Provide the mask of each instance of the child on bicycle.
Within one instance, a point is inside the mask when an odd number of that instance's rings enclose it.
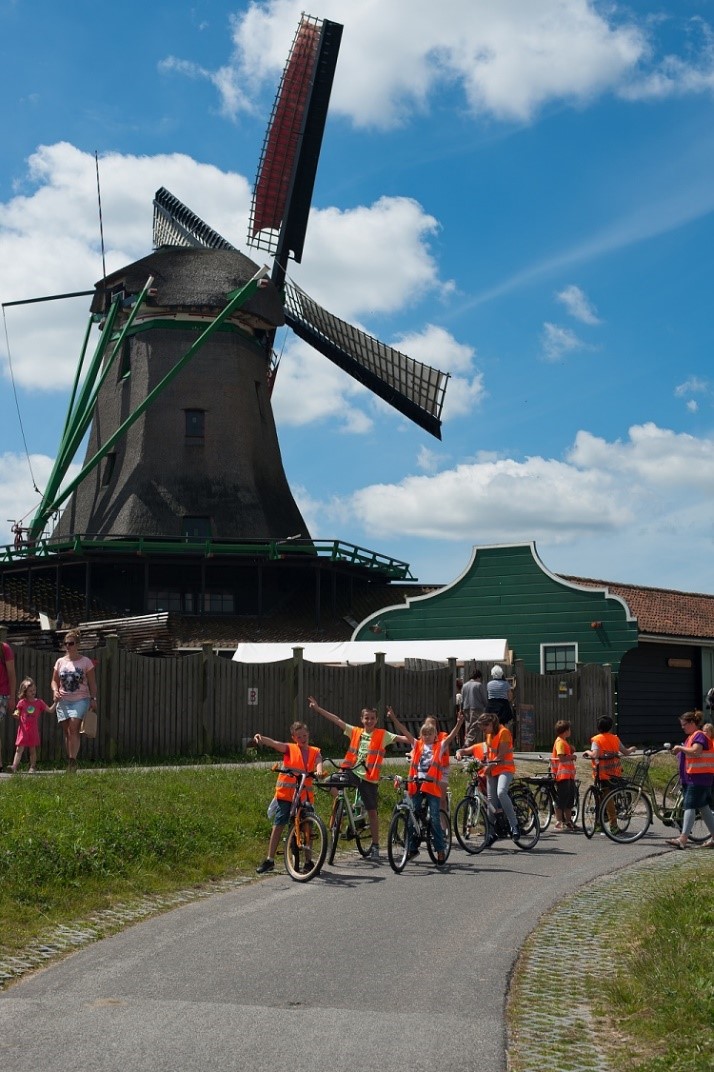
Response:
[[[445,777],[444,755],[448,756],[449,745],[461,728],[464,720],[463,712],[459,711],[456,722],[450,733],[438,733],[436,719],[428,718],[421,727],[419,739],[415,739],[396,717],[392,708],[388,707],[386,713],[412,745],[412,750],[407,785],[415,813],[419,813],[423,800],[427,806],[433,842],[439,864],[444,864],[446,844],[441,824],[441,810],[442,788]],[[409,859],[418,854],[418,844],[414,839],[409,846]]]
[[[485,741],[481,741],[464,748],[457,749],[455,754],[457,760],[462,760],[470,755],[478,766],[478,787],[485,797],[487,792],[486,773],[485,765],[487,758],[487,745]],[[473,768],[469,766],[469,771]]]
[[[616,787],[622,779],[622,767],[619,759],[620,755],[632,755],[636,750],[635,746],[626,748],[617,735],[612,733],[613,719],[609,716],[603,716],[597,722],[598,733],[591,739],[591,749],[583,754],[592,760],[593,778],[600,800],[611,789]],[[608,805],[608,818],[611,830],[617,830],[615,803],[611,801]]]
[[[394,742],[406,744],[410,741],[405,735],[392,733],[377,727],[377,711],[373,708],[363,708],[360,716],[361,726],[355,726],[347,723],[338,716],[322,708],[314,697],[310,696],[308,700],[310,709],[336,724],[350,740],[350,744],[340,767],[349,772],[349,784],[357,788],[368,816],[372,841],[368,858],[377,862],[380,858],[378,810],[378,787],[380,771],[387,747]],[[357,764],[365,771],[361,777],[352,770]]]
[[[566,829],[572,832],[577,832],[572,819],[572,812],[575,800],[576,754],[575,750],[568,740],[571,734],[571,722],[559,719],[554,728],[556,736],[551,755],[550,767],[554,779],[557,804],[555,808],[555,830],[560,831]]]
[[[323,762],[320,749],[309,745],[309,731],[305,722],[295,721],[290,728],[292,742],[279,742],[259,733],[255,733],[254,740],[257,747],[268,747],[283,754],[283,767],[291,770],[306,771],[314,774],[320,778],[323,774]],[[268,809],[268,815],[273,823],[266,859],[255,869],[258,874],[263,874],[274,870],[274,860],[283,830],[289,820],[292,802],[295,790],[295,778],[277,767],[278,773],[275,794]],[[312,789],[313,779],[308,779],[300,799],[311,805],[314,799]]]

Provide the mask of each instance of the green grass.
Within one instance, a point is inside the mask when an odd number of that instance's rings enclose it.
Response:
[[[714,900],[711,883],[714,876],[714,856],[703,856],[695,873],[673,870],[661,875],[655,892],[639,904],[614,906],[613,917],[608,921],[607,933],[616,936],[620,965],[615,977],[599,979],[599,1011],[603,1025],[602,1038],[607,1040],[613,1027],[618,1035],[618,1053],[627,1053],[627,1064],[631,1072],[710,1072],[714,1065],[714,980],[711,937],[714,932]]]
[[[275,774],[267,769],[220,769],[209,766],[192,769],[82,770],[75,776],[47,774],[32,778],[19,776],[1,784],[0,801],[0,955],[6,956],[26,947],[59,925],[86,918],[93,913],[148,894],[165,894],[221,878],[253,875],[256,864],[264,857],[271,826],[265,812],[275,787]],[[396,794],[387,781],[380,788],[380,819],[383,844]],[[327,819],[331,802],[328,793],[316,793],[318,811]],[[465,777],[460,772],[454,776],[454,794],[459,793]]]

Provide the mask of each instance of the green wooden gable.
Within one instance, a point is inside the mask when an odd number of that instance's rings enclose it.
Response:
[[[384,609],[362,622],[354,635],[355,640],[374,639],[369,627],[379,621],[388,640],[431,639],[506,638],[516,657],[523,660],[527,668],[537,673],[541,671],[541,644],[577,644],[577,663],[609,663],[615,673],[625,652],[638,645],[638,626],[624,601],[602,589],[580,587],[551,573],[540,560],[533,544],[476,548],[464,574],[451,584],[432,594],[411,599],[403,606]]]

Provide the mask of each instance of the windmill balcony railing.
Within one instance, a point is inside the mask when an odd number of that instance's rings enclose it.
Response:
[[[188,536],[93,536],[89,534],[76,534],[71,537],[43,537],[16,545],[0,546],[0,564],[34,560],[50,561],[62,556],[91,554],[104,555],[133,553],[138,556],[150,556],[184,554],[212,558],[237,555],[263,559],[269,561],[320,559],[354,566],[374,572],[393,580],[414,580],[408,563],[341,540],[301,540],[293,538],[254,540],[239,540],[204,538]]]

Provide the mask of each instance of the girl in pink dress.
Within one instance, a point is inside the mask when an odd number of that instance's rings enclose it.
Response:
[[[44,711],[53,712],[56,705],[50,707],[41,699],[36,697],[36,685],[32,679],[26,678],[21,682],[18,692],[18,703],[13,715],[19,722],[16,740],[16,750],[11,770],[16,773],[20,765],[25,748],[29,748],[29,773],[36,773],[36,760],[37,748],[40,744],[39,719]]]

